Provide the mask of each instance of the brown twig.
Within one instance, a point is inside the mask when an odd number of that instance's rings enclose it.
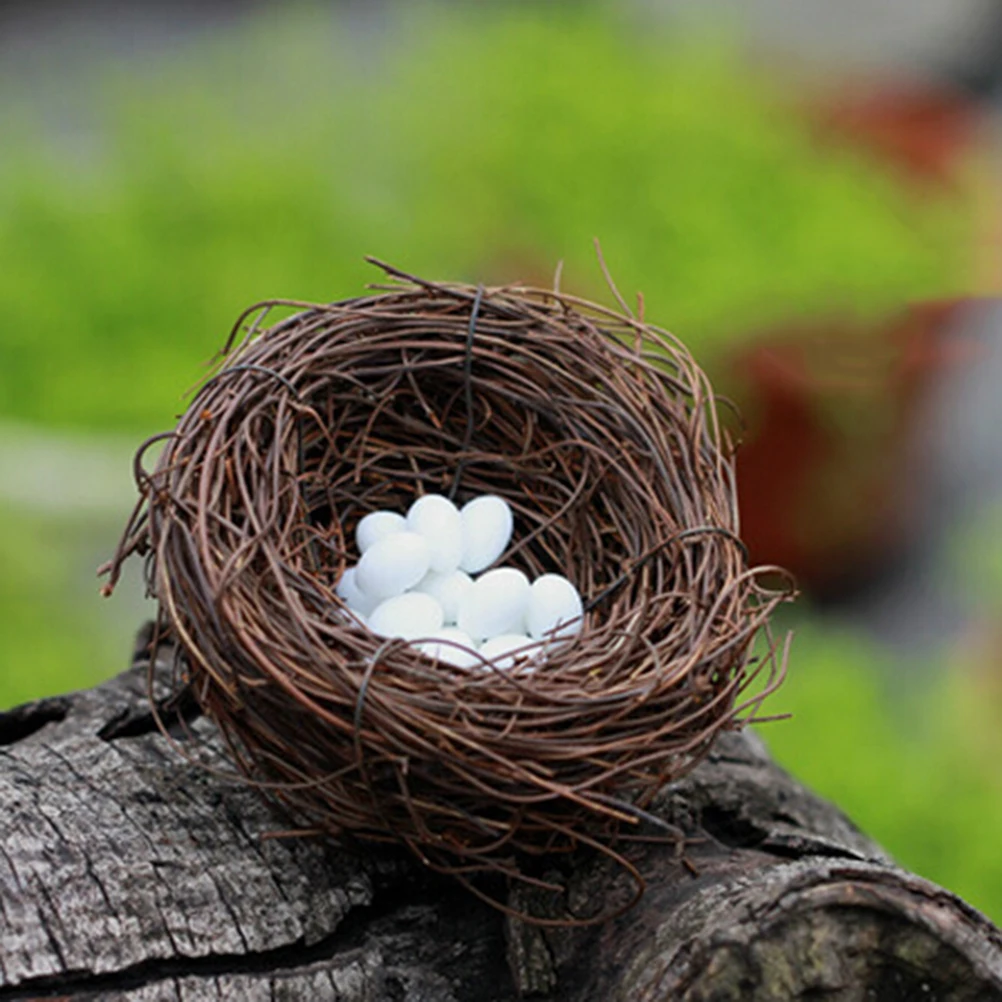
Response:
[[[185,660],[180,678],[222,730],[245,777],[292,808],[309,829],[405,843],[431,865],[466,875],[486,869],[512,876],[512,859],[582,844],[597,847],[633,871],[613,845],[623,826],[637,825],[655,790],[693,768],[720,729],[738,726],[748,683],[758,674],[767,693],[783,674],[776,646],[749,668],[750,645],[786,592],[768,591],[748,564],[738,533],[730,445],[717,423],[711,387],[685,348],[671,335],[642,321],[552,290],[477,287],[429,282],[384,265],[395,286],[360,299],[310,307],[266,330],[233,331],[218,369],[198,390],[151,472],[138,477],[142,500],[107,571],[112,585],[130,552],[147,553],[148,585]],[[580,585],[588,609],[582,634],[535,670],[465,669],[433,662],[402,642],[378,639],[358,625],[335,593],[339,577],[356,556],[349,541],[361,516],[377,508],[404,511],[417,494],[453,491],[458,502],[487,491],[509,499],[517,524],[508,560],[532,576],[559,570]],[[276,304],[258,304],[242,318],[260,317]],[[762,697],[745,697],[744,709],[756,712]]]

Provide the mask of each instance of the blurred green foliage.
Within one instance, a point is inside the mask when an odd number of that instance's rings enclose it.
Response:
[[[0,703],[1,709],[37,698],[97,683],[115,671],[126,668],[128,651],[113,644],[114,635],[91,606],[81,601],[81,585],[75,578],[79,565],[77,558],[90,528],[62,520],[43,517],[0,503]],[[96,596],[96,582],[90,592]],[[88,584],[94,581],[92,570]]]
[[[970,603],[980,607],[989,615],[1002,604],[1002,512],[1002,504],[997,502],[979,511],[967,512],[949,547],[948,572]]]
[[[862,637],[807,620],[795,632],[788,680],[767,704],[767,713],[793,712],[793,719],[760,725],[759,730],[780,763],[815,790],[837,803],[865,832],[884,846],[901,864],[955,891],[998,922],[1002,921],[1002,781],[996,766],[1002,749],[1002,674],[996,681],[994,696],[984,691],[983,682],[962,663],[940,672],[882,652]]]
[[[445,277],[549,280],[560,258],[569,287],[605,297],[591,242],[597,235],[625,293],[644,290],[649,314],[681,333],[707,363],[716,349],[779,317],[836,306],[849,312],[886,309],[909,297],[945,294],[963,283],[967,221],[953,200],[911,197],[862,154],[818,143],[767,83],[726,46],[647,37],[610,13],[558,9],[416,15],[403,27],[374,33],[307,8],[262,16],[234,37],[203,43],[149,68],[107,69],[91,112],[94,137],[83,145],[8,115],[0,182],[0,414],[51,424],[150,430],[169,425],[187,388],[244,305],[272,296],[327,300],[355,293],[376,274],[361,259],[372,252],[403,267]]]
[[[967,207],[947,198],[916,200],[858,152],[819,144],[787,110],[777,85],[748,70],[730,46],[647,37],[614,14],[559,8],[421,15],[387,32],[297,7],[255,18],[244,30],[138,66],[107,66],[89,88],[87,141],[64,135],[29,107],[0,109],[0,418],[142,435],[170,425],[190,387],[244,305],[268,297],[329,300],[353,295],[378,275],[361,260],[366,252],[436,277],[548,282],[558,259],[565,260],[564,286],[608,300],[591,245],[597,235],[625,294],[645,290],[648,316],[678,332],[711,369],[726,346],[777,319],[836,307],[849,312],[882,312],[909,298],[948,294],[963,289],[969,233]],[[794,647],[790,678],[769,710],[794,710],[794,721],[769,725],[767,739],[792,770],[842,805],[906,864],[950,886],[1002,919],[1002,865],[995,850],[1002,827],[1002,799],[963,722],[964,691],[944,691],[915,702],[921,729],[906,729],[874,666],[880,659],[864,643],[807,629]],[[123,663],[106,623],[81,601],[75,567],[97,563],[79,540],[94,528],[10,508],[0,513],[0,706],[87,684]]]

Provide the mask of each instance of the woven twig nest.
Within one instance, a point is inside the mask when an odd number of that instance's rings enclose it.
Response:
[[[129,552],[146,552],[148,584],[182,653],[180,679],[224,733],[245,776],[272,791],[309,825],[332,834],[403,841],[431,865],[466,873],[482,868],[511,872],[511,859],[584,842],[606,848],[613,832],[635,822],[656,791],[700,761],[718,730],[738,724],[762,697],[747,697],[749,647],[781,595],[762,588],[739,540],[732,466],[707,379],[678,340],[638,320],[556,292],[522,288],[484,289],[419,281],[389,270],[402,282],[369,296],[328,305],[266,303],[246,312],[229,340],[218,370],[200,387],[150,474],[139,472],[142,499],[112,565],[112,585]],[[404,510],[426,491],[448,494],[459,503],[484,492],[506,497],[516,515],[513,542],[500,561],[535,575],[558,570],[577,584],[586,602],[584,630],[533,670],[458,667],[430,660],[402,641],[377,638],[351,620],[334,589],[353,554],[354,526],[372,509]],[[266,329],[264,317],[277,305],[302,310]]]

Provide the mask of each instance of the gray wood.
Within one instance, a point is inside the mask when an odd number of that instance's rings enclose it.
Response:
[[[725,734],[693,775],[665,790],[652,812],[688,833],[684,856],[669,842],[636,844],[628,850],[649,884],[641,903],[618,919],[585,929],[545,929],[505,918],[457,885],[428,873],[403,853],[381,848],[350,849],[317,839],[269,837],[290,823],[251,790],[227,777],[230,768],[210,725],[201,718],[175,730],[173,743],[157,731],[147,706],[145,666],[141,655],[133,668],[98,688],[0,713],[0,1000],[39,998],[125,1000],[337,1000],[341,1002],[508,1002],[524,995],[570,1002],[634,1002],[808,999],[1002,1001],[1002,933],[952,894],[900,869],[843,815],[777,768],[753,734]],[[623,876],[599,860],[583,858],[554,872],[577,914],[594,914],[629,895]],[[508,903],[544,917],[557,909],[536,892],[513,891]]]

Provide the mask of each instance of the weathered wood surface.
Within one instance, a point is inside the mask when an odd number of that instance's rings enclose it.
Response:
[[[656,811],[691,834],[684,866],[671,845],[651,844],[631,850],[650,887],[634,910],[597,928],[545,931],[507,920],[456,885],[426,873],[406,856],[386,850],[353,854],[318,840],[261,838],[288,825],[253,792],[184,760],[156,730],[146,705],[145,668],[139,665],[95,690],[38,702],[0,716],[0,999],[144,1000],[336,1000],[340,1002],[506,1002],[527,995],[569,1002],[709,1002],[713,1000],[1002,1000],[1002,933],[956,897],[898,868],[836,809],[818,799],[774,765],[754,735],[726,735],[691,777],[665,791]],[[606,866],[585,862],[566,875],[568,901],[583,914],[615,901],[626,887]],[[203,762],[228,769],[206,721],[192,723]]]

